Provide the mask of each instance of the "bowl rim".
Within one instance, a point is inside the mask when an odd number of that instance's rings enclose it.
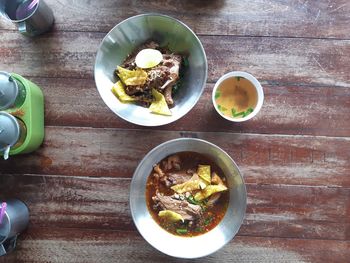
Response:
[[[232,122],[243,122],[253,118],[254,117],[258,114],[262,107],[264,99],[264,94],[263,89],[259,81],[251,74],[247,72],[241,71],[232,71],[225,74],[218,79],[214,86],[212,93],[212,102],[215,109],[218,114],[222,117]],[[257,104],[254,109],[252,113],[245,117],[241,118],[231,118],[226,116],[218,109],[217,104],[215,100],[215,95],[218,88],[223,81],[232,77],[243,77],[250,81],[254,87],[257,93],[258,99]]]
[[[241,227],[243,223],[246,216],[247,202],[247,193],[246,184],[242,173],[239,167],[236,163],[227,152],[220,147],[208,141],[202,139],[194,138],[178,138],[166,141],[158,145],[149,151],[142,159],[135,170],[130,184],[129,197],[129,206],[132,218],[135,225],[140,235],[153,247],[159,251],[167,255],[178,258],[189,259],[199,258],[207,256],[216,252],[233,240],[236,235]],[[137,223],[135,212],[135,208],[134,208],[131,194],[133,190],[136,178],[136,175],[140,173],[141,168],[144,164],[148,158],[160,149],[169,144],[176,143],[180,141],[188,142],[193,141],[200,143],[206,144],[222,152],[233,164],[237,170],[237,173],[242,181],[243,192],[244,196],[243,201],[243,212],[241,217],[239,221],[239,227],[232,232],[228,239],[219,246],[213,251],[206,252],[198,256],[190,257],[186,257],[179,255],[174,255],[158,248],[155,244],[150,242],[147,236],[144,236],[143,232],[141,228]],[[212,231],[210,231],[202,235],[191,237],[193,239],[206,235]],[[214,229],[221,224],[219,223]],[[171,232],[167,234],[172,235]]]
[[[198,102],[202,95],[207,83],[208,71],[208,63],[206,53],[204,48],[199,38],[193,30],[183,22],[171,16],[158,13],[154,12],[139,14],[127,18],[123,20],[117,24],[111,29],[108,32],[103,38],[98,47],[95,58],[94,65],[94,77],[95,85],[98,91],[101,98],[107,107],[116,115],[122,119],[130,123],[146,127],[157,127],[166,125],[174,122],[180,119],[190,112]],[[189,31],[193,35],[197,42],[204,59],[204,70],[205,72],[202,86],[199,92],[197,97],[184,113],[180,115],[173,119],[168,118],[164,118],[164,122],[160,124],[146,123],[140,123],[136,121],[131,120],[126,117],[122,116],[110,108],[110,107],[104,100],[100,93],[100,90],[98,85],[96,76],[97,66],[97,61],[99,57],[99,53],[101,52],[101,48],[105,40],[113,30],[130,20],[140,17],[149,17],[147,16],[163,17],[173,21],[179,24]]]

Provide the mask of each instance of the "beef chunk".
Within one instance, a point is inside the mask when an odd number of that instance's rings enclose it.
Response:
[[[160,168],[159,164],[158,164],[154,166],[154,171],[160,176],[158,177],[163,177],[165,174],[161,168]]]
[[[144,90],[143,85],[131,85],[129,86],[125,86],[125,91],[128,95],[132,96],[133,95],[137,95],[137,93],[142,93]]]
[[[146,42],[140,49],[140,50],[148,48],[149,49],[157,49],[159,48],[159,44],[154,41],[148,41],[150,42]]]
[[[163,162],[164,170],[167,171],[172,170],[174,167],[176,170],[180,170],[181,168],[181,161],[178,155],[171,155],[173,156],[169,156],[166,161]]]
[[[167,180],[171,182],[171,185],[181,184],[191,179],[192,175],[184,172],[176,172],[174,173],[167,173],[166,176],[167,176]]]
[[[173,198],[170,196],[164,196],[158,193],[157,192],[156,196],[152,197],[153,200],[161,209],[174,211],[182,216],[184,220],[195,220],[200,219],[202,215],[202,211],[200,206],[198,205],[191,204],[185,200],[177,200]]]
[[[192,176],[193,175],[182,172],[177,172],[173,173],[167,173],[162,177],[160,177],[160,181],[165,184],[165,186],[169,188],[174,185],[183,183],[191,179]]]
[[[165,88],[164,95],[166,102],[169,106],[173,106],[174,102],[172,97],[172,93],[173,85],[169,85]]]
[[[177,80],[179,77],[179,71],[182,59],[183,58],[179,55],[173,54],[163,54],[163,65],[169,68],[169,69],[171,76],[172,79]]]
[[[148,77],[146,85],[152,87],[156,87],[160,90],[162,90],[158,88],[161,87],[166,83],[169,78],[170,74],[170,71],[168,67],[161,65],[159,65],[149,70],[148,75]]]
[[[163,66],[169,67],[168,68],[168,70],[170,74],[168,80],[159,88],[164,91],[165,100],[169,106],[172,106],[174,103],[172,96],[172,91],[173,87],[178,79],[179,79],[179,72],[181,64],[182,59],[180,55],[172,54],[163,54]]]
[[[216,193],[212,195],[211,195],[208,200],[207,204],[208,206],[212,206],[215,205],[220,198],[221,197],[221,193]]]

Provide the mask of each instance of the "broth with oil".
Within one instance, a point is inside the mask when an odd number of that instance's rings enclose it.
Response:
[[[257,104],[258,99],[258,95],[256,89],[252,83],[248,80],[242,77],[231,77],[224,80],[219,86],[216,91],[215,96],[215,101],[220,112],[224,115],[230,118],[239,118],[244,117],[248,115],[253,111]]]
[[[229,202],[229,192],[226,181],[226,177],[218,165],[206,156],[195,152],[181,152],[167,157],[155,165],[147,180],[146,191],[146,201],[148,209],[154,220],[165,230],[175,235],[190,237],[204,234],[217,226],[223,218],[227,210]],[[163,213],[168,213],[166,218]],[[205,197],[201,195],[205,193]]]

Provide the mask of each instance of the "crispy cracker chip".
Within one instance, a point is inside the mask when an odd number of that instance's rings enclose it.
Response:
[[[139,68],[138,68],[135,70],[130,70],[117,66],[117,74],[123,83],[128,86],[133,86],[142,85],[146,83],[147,77],[147,73],[143,70]]]
[[[203,181],[207,184],[205,185],[209,185],[211,182],[211,169],[210,165],[199,165],[197,169],[197,172],[200,178],[204,180]]]
[[[177,193],[181,194],[186,192],[190,192],[194,190],[198,190],[201,189],[201,185],[202,181],[199,177],[198,174],[194,174],[191,178],[191,179],[183,183],[174,185],[170,188],[173,190]]]
[[[130,102],[136,101],[134,100],[136,99],[126,94],[124,86],[122,82],[120,81],[118,81],[118,82],[114,84],[112,88],[112,92],[120,101],[125,103]]]
[[[195,194],[194,198],[196,201],[200,201],[214,194],[219,192],[226,191],[228,188],[224,185],[208,185],[206,188]]]
[[[172,114],[167,104],[163,94],[162,94],[155,89],[152,89],[152,94],[155,100],[152,103],[149,108],[152,113],[160,114],[162,115],[171,116]]]
[[[173,211],[169,210],[163,210],[158,213],[158,216],[167,220],[167,221],[174,222],[180,221],[184,222],[184,220],[182,216],[182,215],[179,214]]]

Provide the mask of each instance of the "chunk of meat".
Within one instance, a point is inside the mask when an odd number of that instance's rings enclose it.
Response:
[[[148,78],[146,84],[147,86],[152,87],[157,87],[158,90],[162,91],[161,87],[169,80],[170,72],[168,67],[161,65],[159,65],[155,67],[148,71]]]
[[[129,55],[126,59],[120,66],[129,70],[134,70],[136,67],[135,58],[137,54],[138,53],[134,53],[130,55]]]
[[[164,171],[168,171],[173,169],[174,167],[176,170],[180,170],[181,168],[181,161],[178,155],[171,155],[173,156],[169,156],[166,161],[163,162],[164,170]]]
[[[173,83],[169,84],[168,85],[165,89],[164,91],[164,95],[166,102],[169,106],[173,106],[174,102],[172,96]]]
[[[160,167],[158,163],[157,165],[155,165],[153,169],[154,169],[154,170],[159,176],[160,177],[164,177],[165,173],[163,171]]]
[[[176,81],[176,80],[169,78],[171,79],[166,80],[166,81],[163,85],[158,88],[160,91],[164,91],[167,87],[172,86],[173,86],[173,85]]]
[[[182,216],[184,220],[196,220],[202,217],[202,211],[200,206],[198,205],[191,204],[185,200],[177,200],[173,198],[170,196],[164,196],[158,193],[156,195],[152,197],[153,200],[161,209],[174,211]]]
[[[166,102],[169,106],[172,106],[174,103],[172,96],[172,91],[173,87],[176,82],[176,80],[174,79],[169,79],[159,88],[158,89],[162,92],[163,92]]]
[[[165,66],[169,68],[169,73],[170,71],[169,79],[159,88],[164,91],[164,96],[166,101],[169,106],[172,106],[174,103],[172,96],[172,91],[173,87],[179,78],[179,72],[181,64],[182,58],[180,55],[170,54],[163,54],[163,66]]]
[[[133,95],[137,95],[137,93],[143,93],[145,89],[144,85],[127,85],[129,86],[125,86],[125,91],[128,95],[132,96]]]
[[[212,206],[220,199],[221,195],[221,193],[217,192],[219,193],[216,193],[210,196],[207,203],[208,206]]]
[[[212,183],[216,185],[225,185],[221,178],[214,172],[213,172],[211,176],[212,179],[211,180]]]
[[[163,65],[169,68],[169,70],[171,75],[171,79],[176,80],[179,78],[179,71],[182,60],[182,58],[180,55],[172,54],[163,54]]]
[[[133,98],[134,98],[137,103],[146,107],[148,107],[153,101],[153,96],[151,90],[148,90],[147,87],[144,90],[144,85],[140,86],[125,86],[125,90],[126,94],[127,94]]]
[[[157,49],[159,48],[159,44],[154,41],[151,41],[147,42],[143,45],[141,46],[140,50],[143,49],[147,48],[150,49]]]
[[[174,173],[165,173],[161,168],[159,164],[158,164],[153,167],[155,173],[152,175],[158,179],[168,187],[170,187],[173,185],[189,180],[192,176],[184,172]],[[170,156],[164,163],[165,165],[163,166],[167,166],[170,165],[171,167],[174,165],[173,162],[177,164],[178,164],[179,159],[175,157],[169,160]]]
[[[168,173],[167,172],[165,176],[166,178],[164,181],[167,187],[169,187],[177,184],[181,184],[191,179],[192,175],[190,174],[185,173],[187,172],[179,171],[181,172]]]

